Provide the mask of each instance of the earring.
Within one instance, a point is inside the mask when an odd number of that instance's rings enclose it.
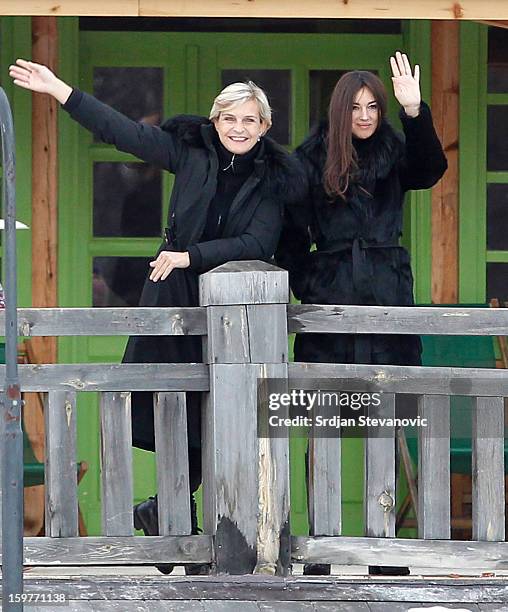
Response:
[[[263,135],[263,133],[259,133],[257,140],[258,143]]]

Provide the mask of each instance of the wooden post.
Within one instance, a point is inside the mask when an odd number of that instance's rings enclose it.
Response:
[[[58,227],[57,204],[57,144],[58,140],[57,123],[57,101],[50,96],[34,93],[32,99],[32,219],[31,223],[32,241],[32,305],[38,307],[52,307],[58,305],[57,288],[57,249]],[[32,17],[32,60],[45,65],[57,72],[58,48],[57,17]],[[37,363],[55,363],[57,359],[57,338],[41,337],[32,339],[32,347]]]
[[[200,303],[208,309],[208,334],[205,345],[205,358],[210,365],[210,391],[205,400],[203,419],[204,524],[206,533],[215,535],[217,572],[235,574],[251,573],[255,570],[261,573],[287,573],[289,562],[289,469],[287,438],[257,439],[258,418],[257,407],[258,381],[271,377],[287,379],[287,327],[286,306],[289,296],[287,273],[269,264],[257,262],[229,262],[203,275],[200,280]]]
[[[438,184],[432,191],[432,302],[437,304],[444,303],[456,303],[458,299],[458,253],[459,183],[458,160],[459,134],[459,23],[451,21],[433,21],[431,33],[432,55],[432,110],[435,127],[444,149],[448,162],[448,170]]]

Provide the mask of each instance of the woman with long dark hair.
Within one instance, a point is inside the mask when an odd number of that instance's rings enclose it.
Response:
[[[390,305],[413,306],[413,280],[408,252],[398,243],[402,230],[404,197],[409,190],[426,189],[435,185],[447,168],[447,162],[434,128],[429,107],[421,101],[418,65],[413,72],[406,54],[397,53],[390,59],[394,94],[402,108],[400,114],[404,135],[397,133],[386,119],[387,95],[384,85],[375,74],[365,71],[348,72],[337,82],[330,101],[328,120],[317,126],[295,152],[304,169],[308,184],[307,196],[298,204],[286,207],[286,220],[277,253],[278,264],[289,270],[291,287],[295,296],[304,303],[327,304]],[[419,337],[410,335],[297,334],[294,350],[295,361],[317,362],[411,365],[421,365],[421,343]]]

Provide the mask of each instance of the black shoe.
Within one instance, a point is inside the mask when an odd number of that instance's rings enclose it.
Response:
[[[151,497],[133,507],[134,525],[135,529],[142,530],[146,536],[155,536],[159,534],[158,521],[158,513],[157,496]],[[156,564],[155,567],[163,574],[170,574],[174,568],[174,564]]]
[[[309,564],[305,564],[303,570],[303,574],[308,576],[313,575],[319,575],[321,576],[326,575],[330,575],[331,571],[331,567],[330,564],[311,563]]]
[[[398,566],[369,566],[368,571],[369,575],[390,576],[405,576],[410,575],[410,571],[408,567]]]

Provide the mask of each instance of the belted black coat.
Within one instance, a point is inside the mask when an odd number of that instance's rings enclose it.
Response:
[[[447,168],[447,162],[434,128],[429,107],[422,102],[419,115],[412,119],[400,111],[404,135],[398,133],[384,120],[374,135],[367,139],[352,139],[358,158],[358,169],[351,181],[345,201],[339,198],[332,200],[326,194],[323,185],[323,173],[326,157],[327,122],[320,124],[296,150],[295,154],[304,169],[308,184],[306,196],[300,202],[286,206],[285,222],[276,256],[279,265],[289,270],[291,287],[296,297],[304,303],[350,305],[413,305],[413,280],[408,252],[398,244],[402,229],[404,196],[409,190],[426,189],[435,185]],[[296,361],[352,363],[373,363],[417,365],[421,362],[421,344],[418,336],[372,335],[297,334],[295,345]],[[316,251],[309,251],[314,242]]]
[[[103,141],[174,174],[175,178],[170,200],[167,237],[158,250],[192,251],[190,268],[173,270],[165,281],[153,282],[146,278],[140,301],[140,306],[198,306],[198,275],[230,260],[268,260],[273,256],[280,234],[284,205],[301,197],[303,180],[298,162],[273,140],[263,136],[254,163],[254,170],[239,190],[230,207],[228,215],[216,240],[200,241],[207,219],[208,209],[217,189],[218,157],[214,141],[215,128],[207,118],[187,115],[177,116],[156,127],[135,122],[89,95],[75,89],[64,106],[73,118]],[[182,363],[201,362],[201,337],[148,337],[130,337],[123,362],[140,363]],[[134,393],[132,399],[133,445],[149,450],[154,450],[153,409],[150,394]],[[199,447],[199,407],[195,405],[194,422],[190,416],[190,446]],[[188,399],[195,400],[195,394],[188,394]]]

